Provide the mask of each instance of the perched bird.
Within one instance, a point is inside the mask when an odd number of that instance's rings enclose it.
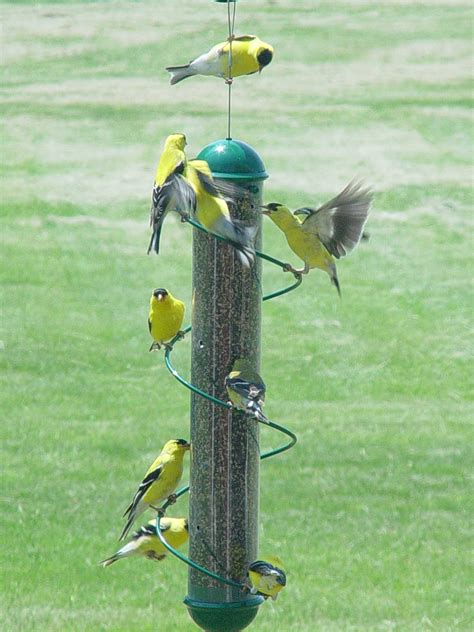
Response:
[[[268,423],[268,420],[261,410],[264,403],[266,387],[260,375],[254,370],[248,360],[240,358],[236,360],[233,365],[232,370],[225,378],[225,385],[231,402],[233,406],[255,417],[264,423]]]
[[[185,307],[184,303],[178,299],[174,298],[170,292],[163,288],[158,288],[154,290],[150,299],[150,309],[148,317],[148,324],[150,333],[154,341],[150,347],[149,351],[156,349],[160,349],[162,344],[169,348],[169,341],[178,334],[184,335],[180,330],[184,319]]]
[[[231,59],[231,78],[259,72],[273,60],[273,47],[253,35],[244,35],[232,38]],[[216,45],[206,53],[194,59],[188,64],[180,66],[169,67],[165,69],[171,74],[170,83],[173,85],[188,77],[195,75],[208,75],[229,79],[229,60],[230,42],[227,40]]]
[[[133,534],[132,539],[112,556],[100,562],[99,564],[106,567],[123,558],[134,556],[143,556],[149,559],[159,561],[163,560],[169,552],[161,542],[157,534],[156,523],[156,519],[152,519]],[[178,548],[184,544],[189,539],[188,526],[188,520],[183,518],[169,518],[163,517],[160,522],[160,530],[167,542],[174,548]]]
[[[258,594],[263,595],[265,599],[271,598],[276,601],[278,594],[286,585],[286,575],[284,570],[282,561],[277,557],[268,557],[265,559],[261,559],[254,562],[248,567],[248,578],[251,587],[249,591],[253,594]]]
[[[153,191],[150,223],[152,227],[152,235],[147,252],[154,250],[158,255],[160,236],[164,220],[169,211],[176,210],[184,219],[191,214],[208,229],[229,241],[237,249],[239,257],[245,266],[250,266],[255,254],[253,242],[257,228],[245,226],[241,221],[232,219],[226,199],[233,202],[238,197],[244,197],[249,194],[239,185],[221,183],[217,187],[207,162],[202,160],[187,160],[184,150],[186,139],[184,134],[172,134],[165,140],[165,147],[159,162]]]
[[[123,516],[127,521],[120,536],[120,541],[125,538],[133,523],[146,509],[151,508],[158,512],[160,503],[172,495],[178,485],[183,473],[183,460],[185,452],[190,449],[190,444],[183,439],[176,439],[166,442],[160,454],[147,471],[132,501],[126,510]]]
[[[183,175],[186,169],[187,161],[184,151],[187,142],[184,134],[179,133],[170,135],[166,138],[163,151],[159,161],[155,177],[152,196],[152,204],[150,214],[150,224],[152,228],[152,234],[147,253],[148,255],[153,249],[158,255],[160,237],[162,226],[167,213],[171,210],[177,211],[183,216],[187,214],[194,208],[195,198],[194,192],[184,180]]]
[[[341,193],[317,209],[311,208],[301,208],[292,213],[288,208],[278,203],[271,203],[262,207],[264,214],[269,216],[276,225],[284,232],[290,248],[304,261],[304,268],[297,270],[288,265],[288,270],[297,273],[308,273],[310,269],[317,267],[327,272],[340,295],[340,288],[335,265],[333,258],[339,259],[355,248],[361,238],[371,202],[373,197],[371,191],[362,187],[361,183],[351,182]],[[301,221],[298,216],[302,216]]]

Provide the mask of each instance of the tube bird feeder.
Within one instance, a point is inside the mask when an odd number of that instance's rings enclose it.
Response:
[[[208,576],[193,568],[189,568],[188,591],[185,603],[193,620],[207,632],[236,632],[249,626],[264,598],[245,593],[239,585],[245,582],[248,566],[258,555],[259,491],[259,430],[257,421],[234,410],[222,407],[192,392],[191,397],[191,426],[192,460],[190,487],[190,558],[198,564],[233,582],[229,585]],[[236,358],[247,358],[259,371],[260,355],[261,303],[261,263],[257,257],[249,269],[243,266],[233,246],[193,228],[193,302],[191,380],[194,385],[222,401],[227,399],[224,381]],[[254,149],[242,141],[225,139],[207,145],[197,157],[208,162],[214,178],[233,182],[247,190],[248,194],[232,208],[232,217],[257,228],[256,248],[261,244],[261,212],[263,181],[268,177],[263,162]]]

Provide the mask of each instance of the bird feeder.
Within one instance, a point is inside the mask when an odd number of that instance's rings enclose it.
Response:
[[[190,486],[190,557],[194,562],[235,583],[229,586],[190,567],[185,603],[193,620],[207,632],[229,632],[242,630],[254,619],[263,598],[243,592],[241,584],[245,581],[248,565],[257,558],[259,511],[259,430],[257,421],[237,411],[219,406],[195,393],[191,394],[191,426],[192,460]],[[260,355],[261,304],[261,263],[257,258],[249,269],[241,263],[233,246],[194,228],[193,241],[193,304],[191,382],[201,390],[220,400],[227,401],[224,380],[236,358],[248,358],[259,371]],[[227,139],[208,144],[197,157],[207,161],[216,180],[230,181],[247,190],[248,194],[233,206],[232,217],[257,228],[256,248],[261,244],[261,212],[263,180],[269,177],[261,159],[252,147],[242,141]]]

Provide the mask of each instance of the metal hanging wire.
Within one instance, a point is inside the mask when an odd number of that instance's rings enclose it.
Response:
[[[228,0],[227,5],[228,33],[229,50],[228,61],[228,71],[226,81],[228,88],[228,100],[227,123],[227,140],[231,140],[231,125],[232,103],[232,85],[233,81],[232,72],[232,51],[234,36],[235,38],[234,31],[236,12],[236,1],[232,2],[233,6],[232,18],[231,16],[230,1]]]
[[[160,528],[161,519],[172,502],[168,499],[161,508],[161,511],[157,514],[156,523],[157,534],[162,544],[168,551],[187,565],[219,582],[245,590],[245,585],[215,573],[193,561],[170,545],[165,539]],[[228,71],[226,81],[228,88],[227,130],[227,140],[231,140],[232,98],[232,45],[235,38],[234,32],[236,12],[236,1],[227,0],[228,40],[229,44]],[[221,400],[200,389],[181,376],[171,363],[170,357],[174,344],[183,338],[181,333],[172,339],[165,352],[165,365],[176,380],[193,392],[215,404],[230,409],[234,407],[226,401]],[[260,454],[260,461],[286,451],[293,447],[297,441],[296,435],[289,429],[270,420],[264,421],[251,417],[257,421],[289,437],[289,441],[279,447],[268,450]],[[292,271],[295,277],[295,282],[290,285],[262,296],[262,302],[273,299],[296,289],[302,282],[302,274]],[[189,217],[184,220],[195,228],[211,235],[217,239],[229,243],[227,239],[207,229],[197,221]],[[263,252],[255,251],[258,257],[278,266],[284,270],[289,272],[289,265]],[[175,500],[189,491],[189,484],[179,490],[175,496]],[[193,329],[189,325],[182,333],[187,334]],[[232,2],[233,10],[229,7]]]

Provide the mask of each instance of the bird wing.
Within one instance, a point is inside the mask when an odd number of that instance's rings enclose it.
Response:
[[[265,385],[263,382],[251,383],[239,375],[232,375],[232,373],[226,376],[225,385],[247,399],[255,400],[258,399],[264,399],[265,393]]]
[[[156,525],[154,526],[151,524],[148,524],[141,526],[138,530],[133,533],[132,539],[134,539],[135,540],[145,536],[156,536]]]
[[[132,501],[129,506],[126,510],[123,517],[132,514],[135,508],[151,486],[154,483],[158,480],[163,470],[163,464],[159,464],[156,468],[152,469],[145,477],[140,484],[136,493]]]
[[[258,560],[249,565],[249,570],[257,573],[263,576],[275,576],[278,583],[284,586],[286,585],[286,575],[282,568],[275,566],[269,562],[264,560]]]
[[[151,334],[152,325],[152,323],[149,317],[148,319],[148,325],[149,331]]]
[[[190,167],[194,168],[195,172],[200,184],[205,191],[210,195],[216,197],[221,197],[218,189],[212,177],[211,171],[207,162],[203,160],[193,160],[188,163]]]
[[[296,210],[293,214],[305,216],[302,221],[302,230],[312,234],[316,233],[330,254],[338,259],[344,256],[354,248],[359,242],[373,196],[369,188],[363,188],[362,183],[351,182],[341,193],[317,209],[307,207]]]
[[[251,202],[251,194],[249,190],[237,184],[220,179],[216,180],[212,177],[212,173],[207,162],[202,160],[192,160],[187,164],[195,169],[196,175],[202,188],[210,195],[214,197],[222,198],[228,203],[236,204],[240,205],[244,201]]]
[[[151,219],[150,221],[151,225],[159,224],[167,210],[174,210],[186,212],[195,210],[196,201],[194,189],[190,185],[183,176],[185,168],[184,162],[180,162],[175,169],[165,180],[161,186],[154,184],[152,196]]]

